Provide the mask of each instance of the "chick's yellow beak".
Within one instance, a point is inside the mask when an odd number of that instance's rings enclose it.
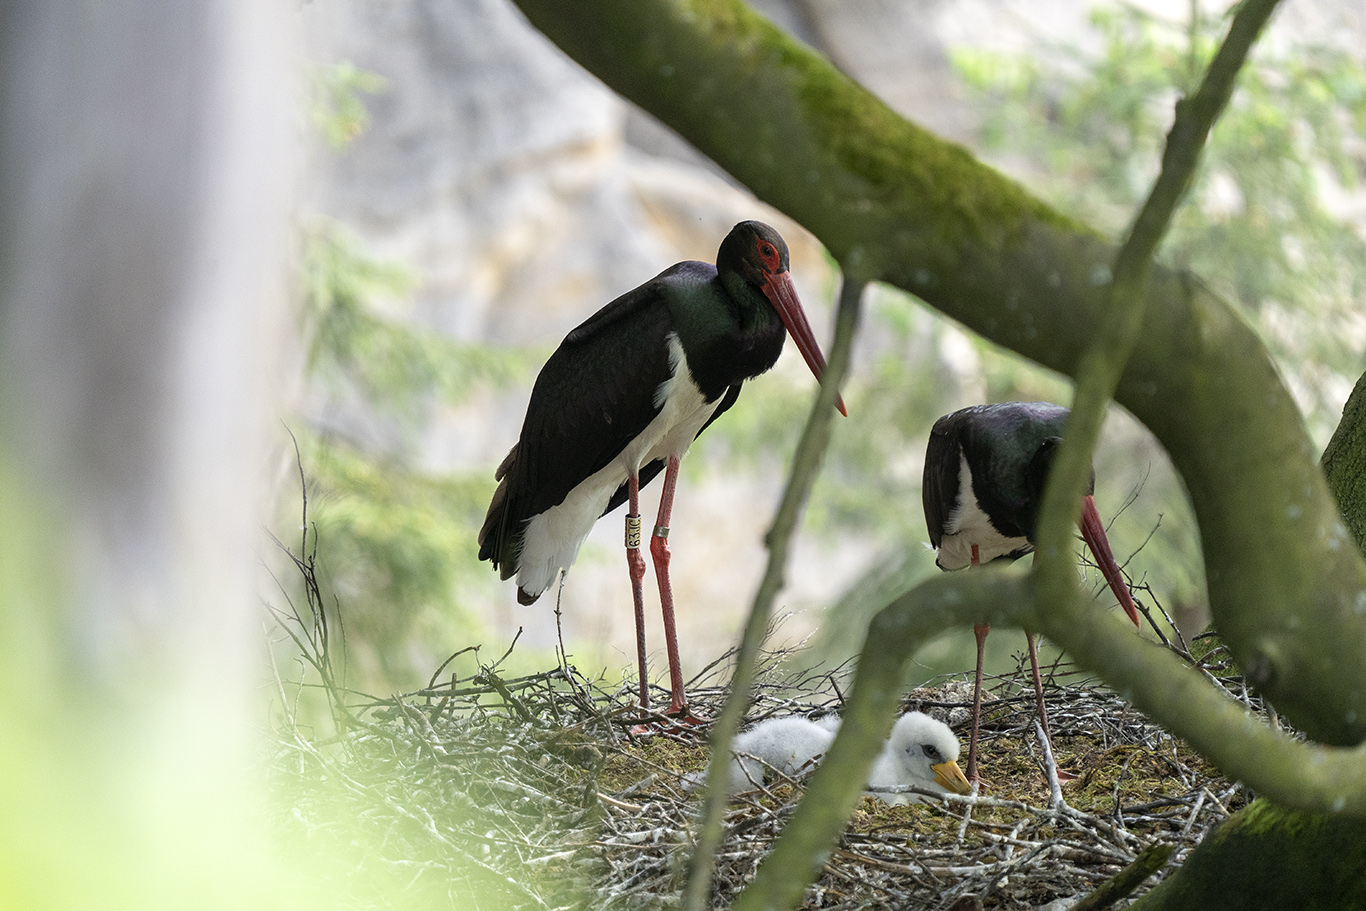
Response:
[[[965,795],[971,793],[971,786],[958,765],[955,761],[948,761],[930,767],[935,774],[936,783],[948,790],[961,795]]]

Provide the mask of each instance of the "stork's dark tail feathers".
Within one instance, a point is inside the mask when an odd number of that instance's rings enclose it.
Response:
[[[518,571],[518,549],[508,526],[508,496],[509,490],[508,477],[515,462],[518,448],[515,444],[495,472],[495,480],[500,482],[492,498],[486,517],[478,535],[479,559],[490,561],[500,572],[500,579],[507,580]]]

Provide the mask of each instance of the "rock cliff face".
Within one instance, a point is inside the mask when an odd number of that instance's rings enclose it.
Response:
[[[611,94],[529,26],[508,0],[329,0],[304,6],[304,26],[316,62],[349,61],[388,80],[386,90],[366,100],[373,123],[348,149],[326,154],[308,206],[349,226],[374,255],[403,263],[419,277],[412,317],[453,337],[495,344],[553,346],[568,330],[609,300],[679,259],[713,260],[717,244],[734,222],[755,217],[774,223],[792,246],[793,273],[818,335],[828,345],[833,276],[817,244],[797,226],[762,205],[664,127]],[[1091,2],[1011,0],[763,0],[754,5],[792,33],[812,44],[902,112],[951,138],[966,139],[974,122],[948,64],[948,47],[962,43],[1021,48],[1039,39],[1081,34]],[[674,521],[675,581],[685,665],[691,669],[720,652],[719,639],[738,629],[762,566],[761,539],[782,478],[739,481],[718,470],[692,476],[685,470]],[[606,661],[629,667],[633,651],[629,590],[620,550],[621,520],[614,516],[600,522],[565,590],[566,634],[586,659],[599,641]],[[434,418],[424,437],[423,463],[435,471],[493,470],[517,435],[529,388]],[[865,542],[807,542],[800,544],[782,607],[786,611],[829,601],[866,564]],[[504,634],[524,625],[537,645],[554,641],[547,609],[519,610],[510,584],[491,610]],[[1288,5],[1282,24],[1304,33],[1331,21],[1366,30],[1348,4]],[[799,358],[789,350],[768,382],[810,383]],[[1144,5],[1181,17],[1187,0],[1163,0]],[[642,510],[652,512],[657,494],[648,491]],[[786,631],[799,636],[811,624],[798,622]]]

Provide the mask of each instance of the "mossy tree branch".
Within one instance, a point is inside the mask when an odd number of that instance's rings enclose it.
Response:
[[[1073,375],[1106,310],[1114,248],[1089,229],[1062,216],[961,149],[911,124],[736,0],[590,0],[570,5],[547,0],[517,0],[533,23],[604,82],[664,121],[751,189],[813,231],[839,261],[860,250],[864,276],[900,286],[982,334],[1048,367]],[[1114,393],[1166,446],[1189,491],[1202,536],[1211,609],[1225,640],[1259,688],[1294,725],[1325,744],[1356,744],[1366,737],[1366,568],[1339,519],[1299,414],[1258,337],[1232,307],[1189,277],[1158,267],[1151,273],[1139,339]],[[1168,681],[1154,677],[1144,687],[1160,690]],[[1179,727],[1177,716],[1156,715],[1166,725]]]
[[[1070,911],[1102,911],[1127,897],[1150,876],[1166,864],[1174,850],[1175,846],[1169,843],[1153,843],[1143,850],[1134,861],[1079,902],[1071,907]]]
[[[1228,820],[1200,844],[1178,871],[1132,906],[1135,911],[1165,911],[1169,909],[1227,907],[1295,907],[1304,911],[1366,907],[1366,819],[1290,810],[1258,799]],[[1322,459],[1324,474],[1361,549],[1366,542],[1366,375],[1358,381]],[[1248,876],[1248,870],[1260,871],[1258,876]]]
[[[1336,911],[1366,907],[1366,825],[1359,819],[1308,813],[1282,808],[1259,799],[1227,820],[1195,849],[1179,870],[1133,904],[1130,911],[1186,911],[1190,909],[1295,909],[1299,911]]]
[[[1338,504],[1344,520],[1354,537],[1359,550],[1366,550],[1366,374],[1357,382],[1344,407],[1342,417],[1322,456],[1321,465],[1329,486]]]
[[[1271,728],[1239,702],[1209,684],[1202,675],[1165,648],[1135,637],[1128,621],[1108,612],[1095,611],[1088,596],[1073,590],[1072,602],[1059,611],[1051,602],[1034,613],[1033,626],[1063,648],[1078,665],[1100,676],[1149,717],[1164,719],[1164,725],[1224,771],[1257,792],[1287,807],[1366,818],[1366,745],[1339,747],[1306,743]]]

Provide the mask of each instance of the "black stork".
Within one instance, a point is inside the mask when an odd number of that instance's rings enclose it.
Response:
[[[694,439],[737,399],[743,381],[761,375],[776,363],[788,332],[818,380],[826,365],[790,279],[788,247],[775,229],[756,220],[737,223],[720,245],[715,266],[695,261],[680,262],[608,304],[568,334],[544,366],[533,387],[520,438],[495,473],[498,485],[479,536],[480,559],[491,561],[504,580],[516,576],[519,602],[531,605],[572,562],[597,519],[627,501],[626,548],[634,601],[641,707],[648,708],[642,581],[645,574],[637,493],[663,469],[666,475],[650,546],[660,592],[672,695],[668,714],[688,716],[678,654],[669,574],[668,527],[680,461]]]
[[[936,565],[949,572],[998,560],[1012,561],[1034,551],[1034,536],[1045,484],[1070,409],[1044,402],[1012,402],[968,407],[940,418],[931,429],[924,468],[922,499],[931,543],[937,552]],[[1081,533],[1117,600],[1137,627],[1138,613],[1110,547],[1093,499],[1094,471],[1081,507]],[[972,731],[970,739],[967,778],[977,780],[976,759],[979,728],[984,644],[990,626],[975,625],[977,648]],[[1026,634],[1041,722],[1047,735],[1048,727],[1034,637]]]

